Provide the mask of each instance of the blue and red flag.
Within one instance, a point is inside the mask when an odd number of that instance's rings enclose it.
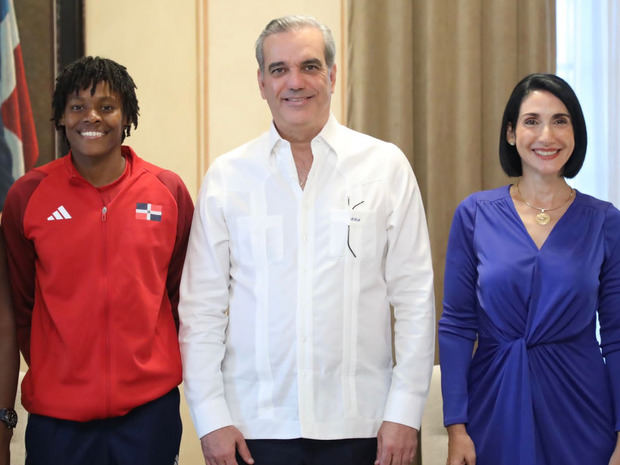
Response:
[[[162,206],[149,203],[136,203],[136,219],[143,220],[152,221],[156,221],[160,222],[162,219]]]
[[[14,9],[13,0],[0,0],[0,95],[1,113],[0,136],[0,200],[3,204],[4,196],[9,187],[4,185],[10,175],[9,184],[33,167],[38,157],[38,147],[32,111],[26,81],[22,55]]]

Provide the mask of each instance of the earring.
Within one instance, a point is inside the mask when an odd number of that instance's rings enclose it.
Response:
[[[508,141],[509,145],[514,146],[515,144],[515,142],[513,141]]]

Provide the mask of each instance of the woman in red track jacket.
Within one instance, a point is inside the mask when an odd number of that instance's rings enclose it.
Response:
[[[193,210],[192,200],[178,175],[145,162],[121,142],[137,125],[138,107],[134,83],[124,67],[108,59],[86,57],[68,66],[57,79],[53,102],[54,120],[58,129],[63,131],[71,149],[68,155],[35,169],[16,181],[7,196],[2,221],[7,247],[19,345],[29,368],[21,388],[24,407],[31,413],[26,436],[29,463],[113,463],[172,464],[179,449],[178,386],[182,378],[177,333],[178,288]],[[84,453],[74,444],[87,442],[95,436],[93,448]]]

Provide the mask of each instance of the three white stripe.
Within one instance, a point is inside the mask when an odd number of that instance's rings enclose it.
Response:
[[[66,210],[64,206],[61,205],[58,209],[53,212],[47,219],[47,221],[62,220],[67,220],[72,218],[68,211]]]

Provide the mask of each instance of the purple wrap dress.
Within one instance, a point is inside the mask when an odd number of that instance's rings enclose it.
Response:
[[[620,212],[611,204],[577,192],[574,201],[557,223],[540,249],[534,243],[516,210],[507,185],[498,189],[473,194],[460,204],[454,216],[447,250],[443,314],[438,324],[445,425],[464,423],[476,447],[477,465],[607,465],[616,443],[616,431],[620,429]],[[596,334],[597,314],[600,322],[600,347]]]

